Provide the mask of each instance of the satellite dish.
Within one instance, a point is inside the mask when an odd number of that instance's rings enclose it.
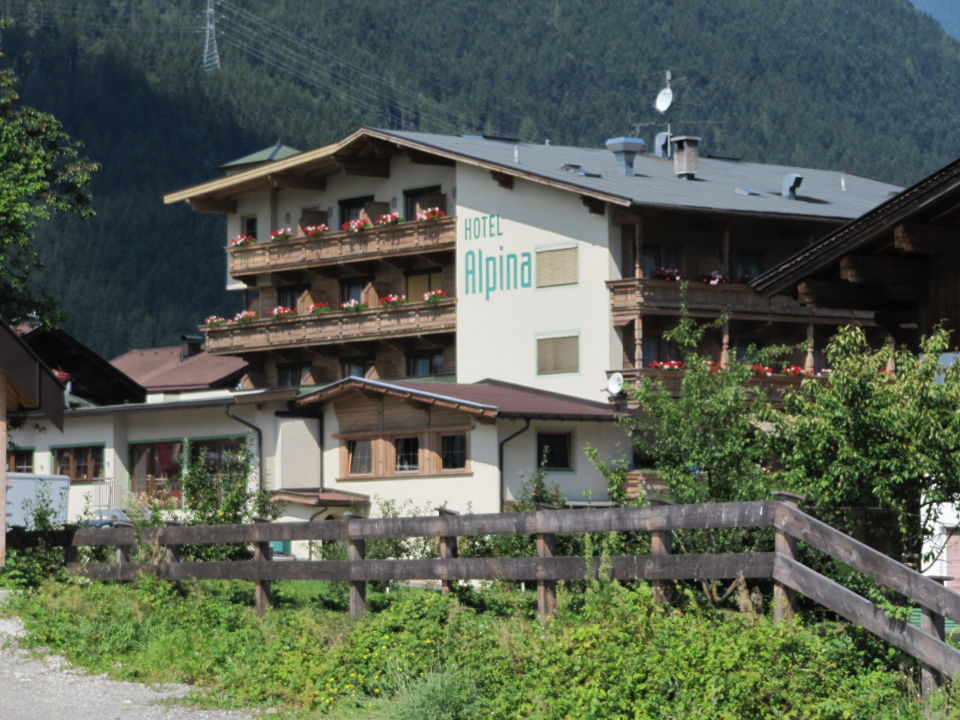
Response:
[[[617,396],[622,393],[624,385],[624,378],[622,374],[618,372],[614,372],[608,379],[607,391],[613,396]]]
[[[673,100],[673,93],[671,87],[665,87],[659,92],[655,101],[655,108],[659,113],[664,114],[671,107]]]

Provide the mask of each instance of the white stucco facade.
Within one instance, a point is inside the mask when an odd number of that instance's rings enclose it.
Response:
[[[607,215],[592,213],[571,193],[517,179],[509,189],[498,186],[483,169],[461,164],[457,168],[457,369],[460,383],[492,378],[596,400],[605,400],[606,370],[618,366],[622,348],[610,321],[610,295],[604,281],[617,277],[611,246],[614,233]],[[578,367],[577,371],[538,374],[537,339],[556,337],[577,337]],[[539,252],[576,248],[576,282],[538,288],[537,265]]]

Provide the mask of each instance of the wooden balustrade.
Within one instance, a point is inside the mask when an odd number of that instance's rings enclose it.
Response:
[[[714,285],[692,281],[687,283],[686,304],[691,315],[713,317],[729,312],[734,319],[752,319],[766,321],[807,322],[818,318],[831,319],[842,323],[861,318],[872,322],[872,317],[860,312],[806,306],[787,295],[762,296],[747,285],[734,283]],[[684,300],[681,283],[643,278],[627,278],[606,282],[610,293],[615,325],[622,325],[634,319],[638,313],[677,315]]]
[[[414,302],[391,308],[378,307],[359,311],[337,311],[321,314],[300,314],[278,320],[266,319],[204,327],[206,335],[206,350],[213,354],[226,354],[252,351],[337,344],[349,341],[378,340],[454,331],[456,327],[455,299],[450,298],[435,302]]]
[[[281,271],[398,256],[442,251],[451,252],[455,249],[456,216],[436,221],[409,222],[376,227],[358,233],[342,232],[331,232],[315,237],[300,237],[278,242],[265,241],[243,246],[228,247],[230,274],[235,277],[260,273]]]
[[[663,382],[665,388],[673,398],[679,397],[685,370],[666,370],[655,368],[627,368],[622,370],[608,371],[608,375],[617,372],[621,373],[625,381],[629,383],[635,383],[644,378],[658,379]],[[797,388],[805,376],[778,373],[770,375],[758,375],[749,379],[748,384],[759,387],[764,390],[770,400],[775,403],[781,403],[786,391]]]
[[[157,528],[72,529],[44,535],[46,542],[65,546],[72,561],[79,546],[159,545],[169,550],[162,564],[129,562],[126,554],[112,564],[67,562],[69,571],[99,580],[129,580],[146,571],[172,581],[188,579],[245,579],[257,582],[257,610],[264,613],[269,601],[268,582],[283,579],[324,579],[350,582],[350,612],[355,618],[366,610],[365,585],[368,581],[437,580],[446,585],[457,580],[536,580],[538,614],[544,618],[556,608],[555,582],[599,575],[596,559],[554,556],[556,534],[623,531],[651,533],[651,555],[610,557],[609,576],[618,579],[644,579],[654,583],[658,602],[669,602],[669,581],[744,578],[773,578],[776,587],[775,618],[780,619],[793,611],[795,593],[800,593],[918,659],[925,670],[925,692],[930,692],[940,677],[953,677],[960,669],[960,652],[943,641],[940,628],[944,616],[960,623],[960,595],[799,510],[794,497],[782,495],[783,501],[650,506],[643,508],[604,508],[476,515],[441,514],[434,517],[348,519],[332,521],[210,526],[173,526]],[[800,540],[870,577],[923,607],[928,632],[887,615],[871,602],[797,561],[793,548]],[[674,554],[670,535],[677,529],[773,527],[777,534],[774,552],[709,554]],[[537,556],[502,558],[456,558],[456,537],[481,535],[534,535]],[[266,543],[283,540],[337,540],[347,542],[348,561],[272,562]],[[427,537],[439,540],[441,558],[367,560],[364,550],[367,538]],[[180,561],[175,549],[184,544],[197,544],[242,543],[257,548],[252,561],[194,562]]]

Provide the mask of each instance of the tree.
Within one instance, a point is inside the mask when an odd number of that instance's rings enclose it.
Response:
[[[673,371],[680,373],[679,393],[675,398],[661,379],[644,378],[628,391],[641,408],[638,416],[624,418],[636,450],[651,458],[667,485],[672,499],[680,503],[763,499],[769,495],[769,443],[766,435],[758,430],[758,422],[770,418],[772,411],[769,400],[761,388],[750,382],[764,364],[784,355],[788,349],[781,347],[752,349],[750,355],[755,363],[733,360],[723,367],[699,352],[705,335],[722,324],[723,318],[707,324],[699,324],[688,315],[684,306],[680,322],[664,336],[676,345],[682,358]]]
[[[931,534],[942,505],[960,501],[960,364],[942,368],[939,359],[949,346],[949,333],[940,327],[922,341],[919,355],[904,349],[870,349],[863,328],[848,326],[837,332],[825,351],[832,372],[829,382],[804,381],[799,390],[786,396],[784,411],[776,425],[776,439],[787,485],[804,496],[822,518],[851,527],[849,508],[879,508],[897,515],[901,561],[919,564],[923,540]]]
[[[50,219],[57,212],[72,213],[82,218],[93,214],[87,187],[96,164],[80,156],[79,144],[71,140],[53,116],[21,104],[16,88],[16,77],[11,70],[1,70],[0,75],[0,319],[15,323],[33,316],[53,325],[61,318],[53,296],[32,282],[34,274],[43,267],[32,241],[37,222]],[[10,23],[0,23],[1,29]]]
[[[238,451],[226,453],[224,466],[220,468],[212,466],[203,447],[194,453],[190,441],[184,439],[180,483],[183,495],[183,511],[181,516],[189,525],[210,525],[250,523],[257,517],[272,517],[274,510],[268,492],[260,488],[251,489],[252,481],[255,474],[251,453],[246,443]],[[185,546],[183,552],[186,557],[210,560],[239,559],[249,555],[243,546],[220,545]]]

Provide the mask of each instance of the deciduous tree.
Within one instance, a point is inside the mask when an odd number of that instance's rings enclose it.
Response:
[[[79,144],[71,140],[54,116],[22,104],[16,89],[16,77],[11,70],[1,70],[0,75],[0,317],[10,323],[33,317],[52,324],[59,319],[56,301],[46,289],[38,287],[34,281],[35,274],[42,266],[33,244],[33,232],[38,222],[49,219],[56,213],[71,213],[85,218],[93,213],[87,186],[96,165],[80,155]]]

